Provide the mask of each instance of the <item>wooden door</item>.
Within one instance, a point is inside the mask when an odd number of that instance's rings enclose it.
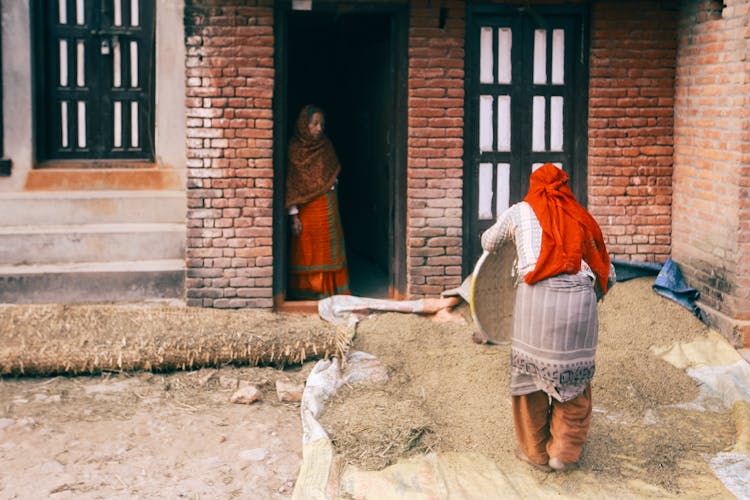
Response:
[[[464,191],[464,272],[468,275],[481,253],[480,236],[508,206],[523,199],[527,191],[531,172],[546,162],[555,163],[569,174],[573,191],[582,205],[586,203],[587,42],[587,17],[583,8],[483,6],[470,10],[467,28],[467,80]]]
[[[154,1],[148,0],[49,0],[41,3],[38,39],[41,52],[39,56],[41,105],[39,114],[40,160],[80,159],[85,160],[116,159],[153,160]]]

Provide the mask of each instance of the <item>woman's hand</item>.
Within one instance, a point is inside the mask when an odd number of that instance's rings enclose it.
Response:
[[[294,236],[299,236],[302,230],[302,223],[297,214],[293,214],[295,215],[291,215],[290,219],[291,225],[291,231]]]

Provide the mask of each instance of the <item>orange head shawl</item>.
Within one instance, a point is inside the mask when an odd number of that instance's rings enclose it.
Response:
[[[314,113],[323,111],[309,104],[302,109],[297,119],[295,132],[289,143],[288,150],[288,162],[286,182],[286,207],[309,202],[329,190],[338,176],[341,167],[331,141],[324,135],[319,139],[314,139],[308,128],[308,124]]]
[[[602,290],[606,294],[610,262],[599,226],[590,214],[576,200],[568,184],[569,177],[565,172],[550,163],[546,163],[531,174],[530,187],[524,201],[530,204],[541,225],[543,231],[541,249],[535,269],[525,276],[525,282],[531,284],[551,276],[564,273],[573,274],[579,272],[582,257],[595,273]]]

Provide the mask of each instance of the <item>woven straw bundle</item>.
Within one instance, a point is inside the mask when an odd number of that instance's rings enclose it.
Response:
[[[0,306],[0,375],[96,374],[105,371],[126,371],[145,370],[158,372],[222,366],[228,364],[281,366],[301,363],[306,360],[341,355],[347,347],[350,339],[345,331],[334,325],[307,316],[256,311],[230,311],[177,307],[81,306],[52,305]]]
[[[473,319],[479,330],[493,343],[507,343],[511,336],[516,288],[512,272],[516,254],[515,246],[511,240],[503,244],[495,254],[486,252],[480,257],[474,269],[470,294],[470,305]]]

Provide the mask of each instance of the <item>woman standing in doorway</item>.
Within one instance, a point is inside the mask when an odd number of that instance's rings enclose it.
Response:
[[[339,212],[336,189],[337,179],[341,167],[331,141],[325,134],[325,115],[321,109],[313,105],[307,105],[301,111],[296,122],[295,132],[288,145],[288,161],[286,185],[286,206],[288,210],[291,234],[289,273],[287,297],[293,299],[318,299],[337,294],[350,294],[348,272],[343,232]]]

